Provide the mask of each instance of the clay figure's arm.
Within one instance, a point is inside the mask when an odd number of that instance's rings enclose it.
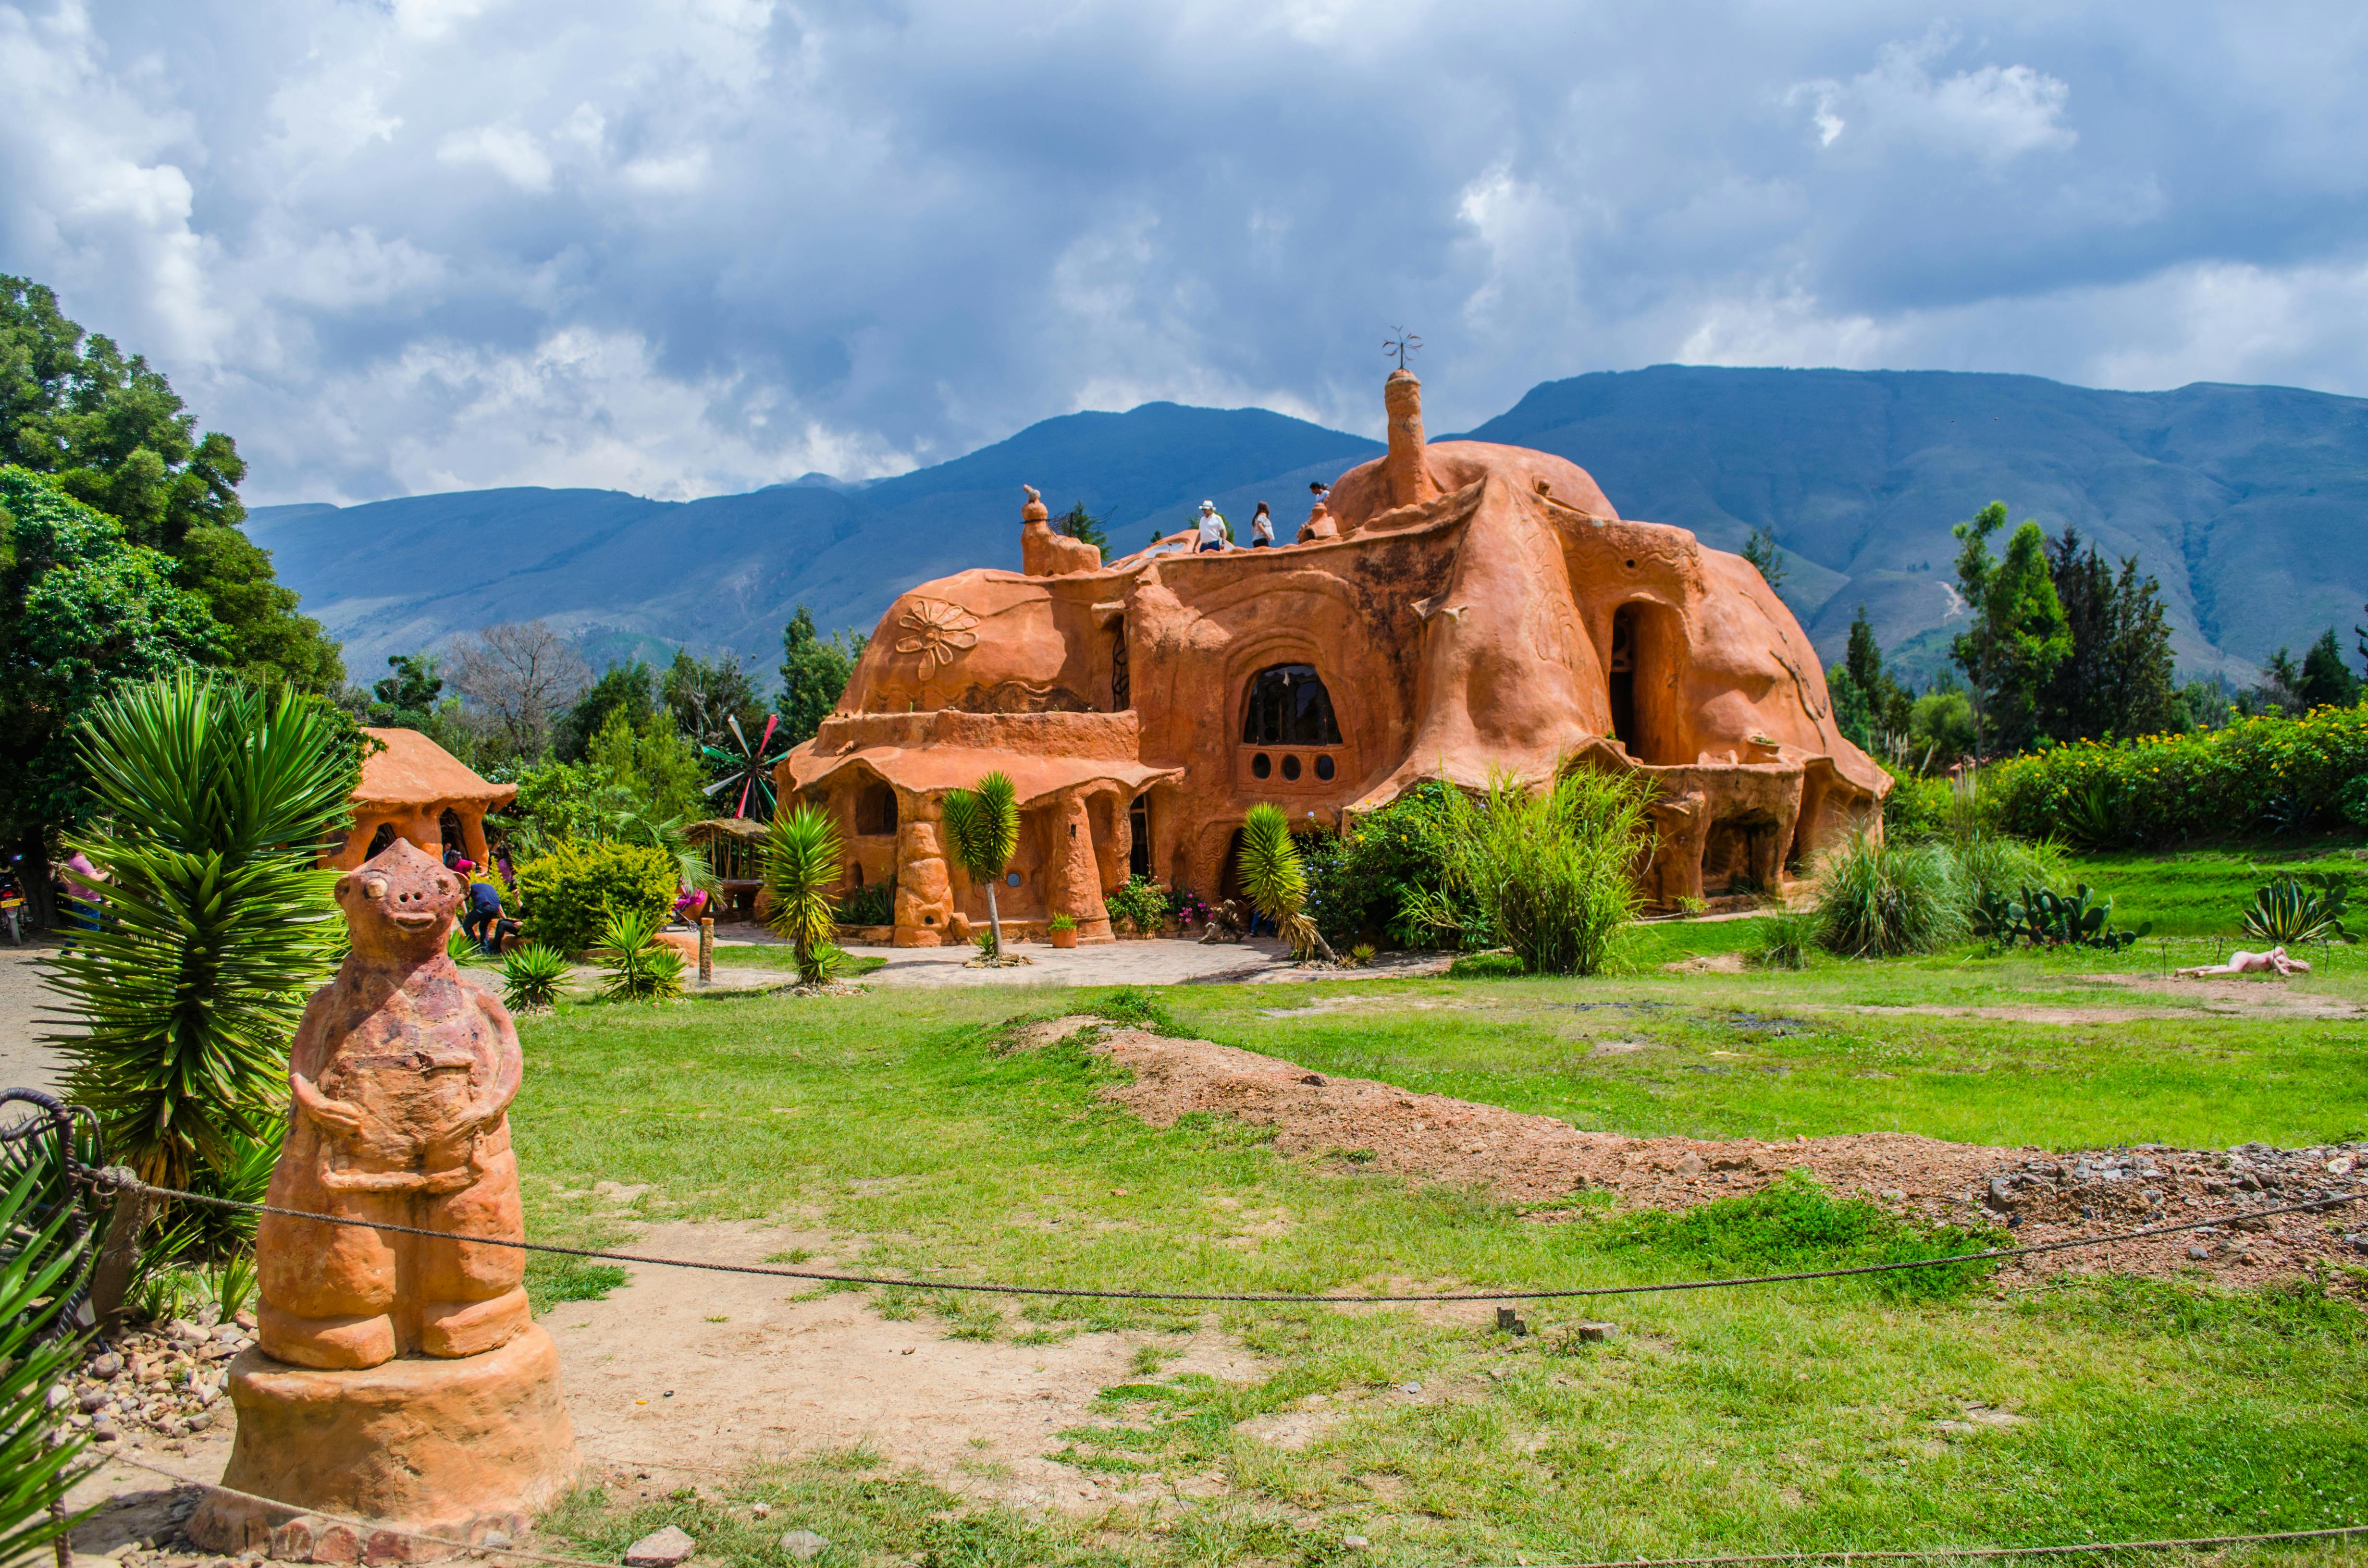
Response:
[[[523,1057],[513,1020],[502,1002],[489,993],[469,985],[466,993],[483,1015],[490,1038],[491,1076],[483,1093],[472,1103],[464,1119],[474,1127],[489,1127],[502,1116],[515,1097],[522,1083]]]
[[[328,1130],[353,1137],[360,1132],[365,1114],[359,1106],[325,1096],[313,1082],[312,1074],[321,1072],[327,1029],[326,1023],[333,986],[317,991],[309,1002],[291,1047],[290,1080],[295,1114],[310,1119]]]

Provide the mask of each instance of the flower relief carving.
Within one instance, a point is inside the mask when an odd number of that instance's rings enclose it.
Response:
[[[920,676],[926,680],[939,665],[950,665],[961,653],[975,646],[977,617],[951,603],[925,597],[913,599],[899,619],[900,636],[895,645],[897,653],[920,655]]]

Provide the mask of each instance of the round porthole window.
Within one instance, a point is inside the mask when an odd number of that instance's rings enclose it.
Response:
[[[1255,778],[1262,780],[1269,777],[1272,770],[1272,760],[1267,754],[1260,753],[1254,756],[1251,764],[1251,770]]]
[[[1021,875],[1016,871],[1008,872],[1006,878],[1007,886],[1016,888],[1021,884]]]
[[[1317,779],[1328,782],[1334,778],[1336,770],[1335,761],[1329,755],[1316,756],[1314,765],[1315,773]]]
[[[1281,769],[1283,778],[1288,781],[1295,781],[1300,778],[1302,769],[1300,757],[1293,756],[1287,756],[1282,759]]]

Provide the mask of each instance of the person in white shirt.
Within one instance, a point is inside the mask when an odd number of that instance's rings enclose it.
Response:
[[[1268,547],[1274,545],[1274,528],[1268,503],[1258,502],[1252,522],[1253,539],[1251,548]]]
[[[1230,528],[1225,518],[1216,511],[1213,501],[1204,500],[1201,505],[1198,525],[1198,539],[1197,552],[1222,551],[1228,548],[1230,541]]]

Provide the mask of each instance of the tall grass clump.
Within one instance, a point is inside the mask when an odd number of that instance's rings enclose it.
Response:
[[[1950,849],[1939,844],[1892,845],[1861,830],[1821,859],[1817,869],[1816,938],[1819,947],[1845,956],[1869,958],[1930,952],[1961,939],[1969,932],[1968,902],[1961,868]]]
[[[1484,793],[1451,791],[1442,798],[1445,886],[1420,898],[1441,926],[1453,922],[1458,892],[1476,905],[1495,944],[1512,951],[1529,972],[1588,975],[1599,971],[1619,930],[1634,918],[1642,902],[1632,875],[1636,860],[1650,848],[1645,808],[1649,786],[1634,777],[1572,767],[1543,790],[1534,790],[1508,773],[1494,772]]]
[[[1754,940],[1747,951],[1748,960],[1759,967],[1798,971],[1805,968],[1808,951],[1817,945],[1819,924],[1814,912],[1782,910],[1755,920]]]

